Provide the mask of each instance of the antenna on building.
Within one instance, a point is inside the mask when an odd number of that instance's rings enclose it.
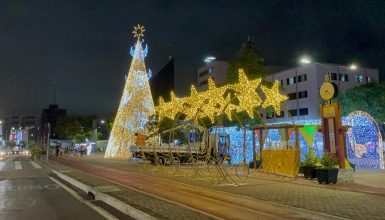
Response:
[[[248,35],[247,40],[242,46],[242,49],[253,49],[254,37],[253,35]]]
[[[53,93],[53,104],[56,104],[56,81],[54,81],[53,84],[54,84]]]

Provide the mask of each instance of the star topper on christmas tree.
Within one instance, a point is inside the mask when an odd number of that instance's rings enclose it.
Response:
[[[139,24],[136,26],[134,26],[134,31],[131,32],[134,34],[134,38],[137,38],[137,40],[141,40],[139,39],[144,36],[144,32],[145,32],[144,26],[140,26]]]

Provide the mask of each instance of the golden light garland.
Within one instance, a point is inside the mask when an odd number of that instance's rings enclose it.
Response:
[[[220,87],[217,87],[211,78],[208,79],[208,90],[201,92],[197,91],[194,86],[191,87],[190,96],[178,100],[173,93],[174,97],[171,101],[167,103],[161,102],[157,107],[158,118],[160,122],[165,117],[174,119],[176,114],[179,112],[186,114],[186,120],[208,117],[213,123],[215,116],[223,114],[233,121],[232,112],[245,112],[252,118],[254,117],[253,112],[254,108],[261,106],[264,108],[272,106],[276,112],[279,112],[281,103],[287,99],[287,97],[279,93],[278,82],[274,82],[273,87],[270,89],[264,86],[260,86],[262,81],[260,78],[252,80],[249,80],[243,69],[239,69],[239,82],[237,83]],[[264,102],[257,92],[257,88],[261,88],[266,98]],[[237,99],[239,103],[237,105],[233,103],[233,99]],[[223,96],[227,93],[226,97]]]

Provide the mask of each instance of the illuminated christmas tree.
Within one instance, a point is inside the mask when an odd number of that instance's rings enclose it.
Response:
[[[147,74],[144,58],[146,57],[148,49],[147,46],[143,49],[141,39],[145,30],[143,26],[138,25],[133,32],[135,38],[137,39],[136,44],[134,49],[131,48],[130,52],[133,58],[131,64],[121,100],[111,132],[105,154],[105,158],[130,158],[131,155],[129,147],[135,143],[135,133],[139,132],[142,133],[146,133],[145,127],[151,115],[155,114],[155,110],[150,88],[148,80],[150,76],[150,72]]]

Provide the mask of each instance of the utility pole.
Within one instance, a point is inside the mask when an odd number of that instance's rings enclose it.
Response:
[[[47,140],[47,144],[46,157],[47,162],[48,160],[49,151],[50,143],[50,123],[47,123],[48,131]]]

